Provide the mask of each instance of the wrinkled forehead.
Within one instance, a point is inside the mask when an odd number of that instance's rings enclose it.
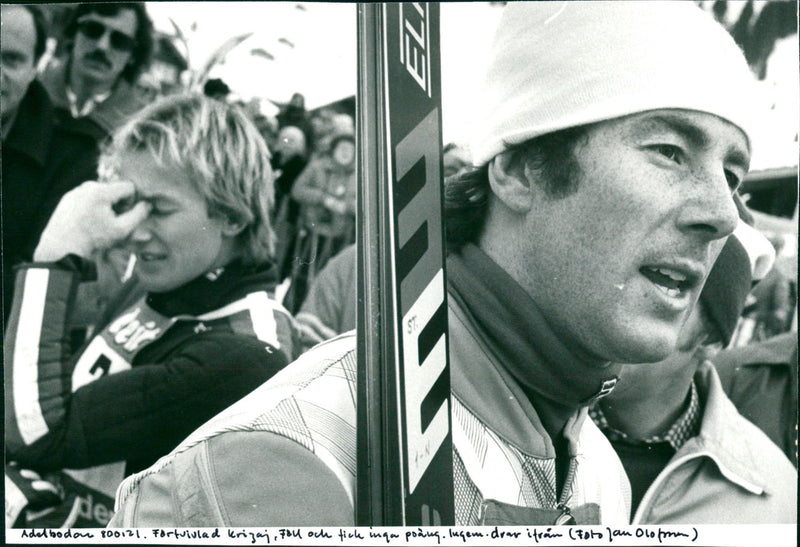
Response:
[[[2,32],[0,32],[0,40],[4,50],[13,48],[27,52],[32,56],[34,51],[36,39],[36,32],[32,15],[27,9],[21,6],[3,5],[0,13],[2,18]]]

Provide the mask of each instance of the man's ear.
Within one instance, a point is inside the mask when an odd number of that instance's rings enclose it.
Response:
[[[509,208],[516,213],[523,214],[529,210],[532,204],[532,193],[531,182],[526,175],[527,171],[514,157],[514,152],[506,151],[499,154],[490,162],[488,171],[490,187],[495,196]]]

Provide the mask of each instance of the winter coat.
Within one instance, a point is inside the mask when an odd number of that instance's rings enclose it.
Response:
[[[725,350],[717,354],[713,361],[718,372],[723,389],[742,415],[760,428],[777,444],[797,467],[798,459],[798,343],[796,332],[788,332],[757,343]]]
[[[295,332],[291,316],[270,298],[276,282],[270,270],[246,268],[232,263],[214,280],[203,276],[167,293],[149,294],[112,319],[76,354],[70,355],[65,327],[78,282],[92,272],[89,262],[71,256],[57,263],[24,265],[18,272],[16,298],[5,341],[5,375],[6,459],[22,468],[43,472],[70,469],[69,478],[92,490],[94,497],[112,496],[125,473],[139,472],[167,453],[199,425],[264,382],[294,358]]]
[[[702,401],[703,411],[700,433],[686,442],[648,488],[632,520],[632,524],[771,524],[797,523],[797,472],[785,455],[761,430],[741,416],[723,391],[716,371],[710,362],[704,362],[694,377]]]
[[[56,124],[53,106],[43,86],[34,79],[20,104],[12,127],[2,146],[2,218],[4,325],[8,320],[13,294],[14,279],[13,268],[20,263],[30,261],[44,227],[63,194],[85,181],[96,178],[97,147],[95,140],[73,130]]]
[[[353,525],[356,476],[356,365],[355,336],[350,332],[317,346],[261,387],[201,427],[172,452],[149,469],[125,480],[117,493],[117,512],[110,526],[127,527],[172,526],[292,526]],[[457,524],[552,524],[562,514],[558,502],[569,506],[578,523],[626,524],[630,513],[630,488],[619,460],[607,440],[587,417],[585,408],[574,415],[565,427],[575,465],[574,474],[561,495],[555,489],[555,451],[534,409],[521,390],[471,331],[473,327],[452,298],[449,305],[454,467],[454,487]]]

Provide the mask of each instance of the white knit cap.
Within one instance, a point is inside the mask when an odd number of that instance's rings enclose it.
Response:
[[[743,130],[752,143],[754,80],[741,51],[727,32],[708,14],[689,1],[613,1],[509,2],[504,9],[489,57],[489,65],[476,108],[477,118],[471,142],[475,165],[483,165],[507,147],[553,131],[654,109],[675,108],[712,113],[731,122]]]

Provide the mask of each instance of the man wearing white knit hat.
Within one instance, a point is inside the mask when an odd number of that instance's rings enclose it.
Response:
[[[482,90],[472,150],[476,168],[446,185],[447,263],[454,465],[455,492],[456,524],[625,524],[630,517],[630,488],[622,466],[609,444],[587,416],[587,406],[613,389],[621,362],[654,362],[671,354],[715,260],[739,219],[732,196],[747,170],[751,151],[748,110],[751,79],[745,58],[725,31],[691,2],[509,2],[499,24]],[[319,346],[190,437],[156,467],[130,478],[118,491],[116,526],[352,524],[355,493],[355,339],[344,335]]]

